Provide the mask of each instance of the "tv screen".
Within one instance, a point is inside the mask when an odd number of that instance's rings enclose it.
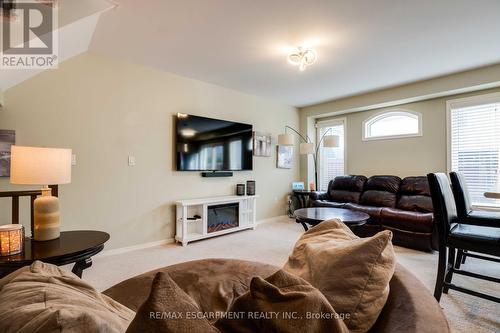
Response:
[[[182,114],[178,114],[176,120],[176,158],[177,170],[182,171],[227,171],[252,170],[253,166],[253,162],[252,125],[191,115]]]

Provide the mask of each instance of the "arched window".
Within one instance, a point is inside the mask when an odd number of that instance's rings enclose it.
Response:
[[[418,112],[403,110],[393,110],[382,112],[371,117],[363,122],[363,140],[368,140],[387,139],[408,137],[421,136],[422,134],[422,115]]]

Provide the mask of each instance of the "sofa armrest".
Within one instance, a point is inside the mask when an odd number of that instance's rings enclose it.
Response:
[[[328,198],[328,193],[323,191],[312,191],[309,196],[310,199],[313,200],[327,200]]]

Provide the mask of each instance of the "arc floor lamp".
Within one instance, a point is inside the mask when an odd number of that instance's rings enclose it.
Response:
[[[332,132],[332,129],[330,128],[323,134],[318,142],[315,146],[313,141],[309,137],[308,135],[303,135],[293,128],[287,125],[285,127],[285,133],[278,135],[278,145],[283,146],[294,146],[294,138],[292,134],[287,133],[287,130],[290,130],[300,137],[302,141],[299,146],[299,153],[302,155],[312,155],[314,163],[315,181],[315,186],[317,191],[318,187],[318,172],[317,157],[322,141],[323,143],[323,147],[328,148],[332,148],[339,147],[340,139],[339,135],[328,134]]]

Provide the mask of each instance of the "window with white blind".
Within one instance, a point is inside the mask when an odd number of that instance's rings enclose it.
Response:
[[[323,135],[338,135],[340,138],[339,143],[339,147],[331,148],[323,148],[323,142],[320,146],[318,154],[318,174],[319,190],[326,191],[328,186],[329,181],[333,179],[337,176],[344,175],[345,173],[345,119],[339,119],[330,121],[322,122],[317,122],[317,140],[320,140]]]
[[[448,158],[448,168],[452,171],[462,172],[466,180],[473,204],[477,206],[489,206],[500,207],[500,201],[484,197],[484,192],[493,191],[500,192],[500,171],[499,167],[500,155],[500,94],[487,94],[489,95],[475,96],[470,98],[448,101],[447,105],[449,133]]]

